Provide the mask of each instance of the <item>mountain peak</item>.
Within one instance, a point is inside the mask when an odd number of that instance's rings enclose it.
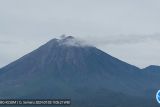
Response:
[[[155,65],[151,65],[147,67],[143,69],[143,70],[151,72],[155,72],[160,71],[160,66]]]
[[[88,45],[85,41],[81,40],[78,38],[78,39],[72,36],[61,35],[60,38],[56,39],[52,39],[52,40],[48,42],[51,44],[55,44],[55,43],[59,45],[60,46],[71,46],[74,47],[72,46],[77,47],[86,47],[87,45],[87,47],[91,45]]]
[[[156,65],[151,65],[145,68],[144,69],[156,68],[160,68],[160,66]]]

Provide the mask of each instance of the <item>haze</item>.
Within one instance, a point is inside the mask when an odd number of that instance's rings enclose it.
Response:
[[[160,65],[160,46],[160,30],[159,32],[160,24],[160,5],[159,7],[160,1],[158,0],[86,0],[22,0],[0,0],[0,62],[0,67],[4,66],[37,48],[51,39],[56,37],[56,38],[64,34],[73,36],[84,40],[94,45],[113,56],[118,58],[129,63],[137,66],[142,68],[151,65]]]

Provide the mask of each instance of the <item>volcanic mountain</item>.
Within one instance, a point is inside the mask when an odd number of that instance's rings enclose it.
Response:
[[[149,68],[143,69],[139,69],[138,67],[134,66],[115,58],[108,54],[100,50],[93,46],[87,45],[76,39],[73,37],[69,36],[58,39],[53,39],[48,42],[39,48],[6,66],[0,69],[0,98],[5,99],[12,98],[17,99],[21,98],[26,99],[44,99],[59,98],[63,99],[68,98],[72,101],[71,107],[158,107],[158,104],[156,103],[155,96],[156,91],[160,88],[160,81],[159,77],[160,73],[156,68],[156,75]]]

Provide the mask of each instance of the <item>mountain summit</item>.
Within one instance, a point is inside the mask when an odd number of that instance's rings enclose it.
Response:
[[[90,46],[85,42],[83,41],[73,37],[74,36],[67,36],[64,35],[60,36],[60,39],[53,39],[50,41],[48,42],[52,44],[52,42],[55,43],[55,42],[59,44],[59,45],[68,46],[75,46],[79,47]]]
[[[100,50],[95,47],[87,45],[71,36],[63,36],[59,39],[53,39],[37,49],[14,62],[4,67],[0,71],[0,98],[16,98],[31,99],[36,98],[40,99],[57,98],[69,98],[73,101],[71,106],[77,106],[81,107],[83,106],[88,107],[92,106],[93,107],[101,106],[102,107],[129,107],[143,107],[158,106],[152,101],[151,101],[154,96],[155,90],[157,90],[159,85],[158,84],[159,79],[157,78],[150,81],[150,77],[144,72],[140,69],[134,66],[115,58],[108,54]]]

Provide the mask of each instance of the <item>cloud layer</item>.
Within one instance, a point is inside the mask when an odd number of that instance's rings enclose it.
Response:
[[[160,61],[157,59],[160,59],[158,46],[160,46],[160,30],[159,32],[160,24],[160,15],[159,13],[160,9],[160,0],[94,0],[77,0],[79,1],[71,0],[8,0],[0,0],[0,50],[0,66],[3,66],[13,61],[27,53],[35,49],[50,40],[62,34],[71,35],[86,41],[111,54],[123,60],[142,67],[152,64],[160,65]],[[133,50],[139,51],[135,53]],[[68,44],[74,44],[72,42]]]
[[[101,45],[117,45],[130,44],[145,43],[149,42],[150,41],[156,42],[160,42],[160,34],[156,34],[144,35],[137,35],[131,34],[133,35],[115,35],[109,36],[95,37],[95,39],[88,40],[93,44],[94,42],[94,44]]]

